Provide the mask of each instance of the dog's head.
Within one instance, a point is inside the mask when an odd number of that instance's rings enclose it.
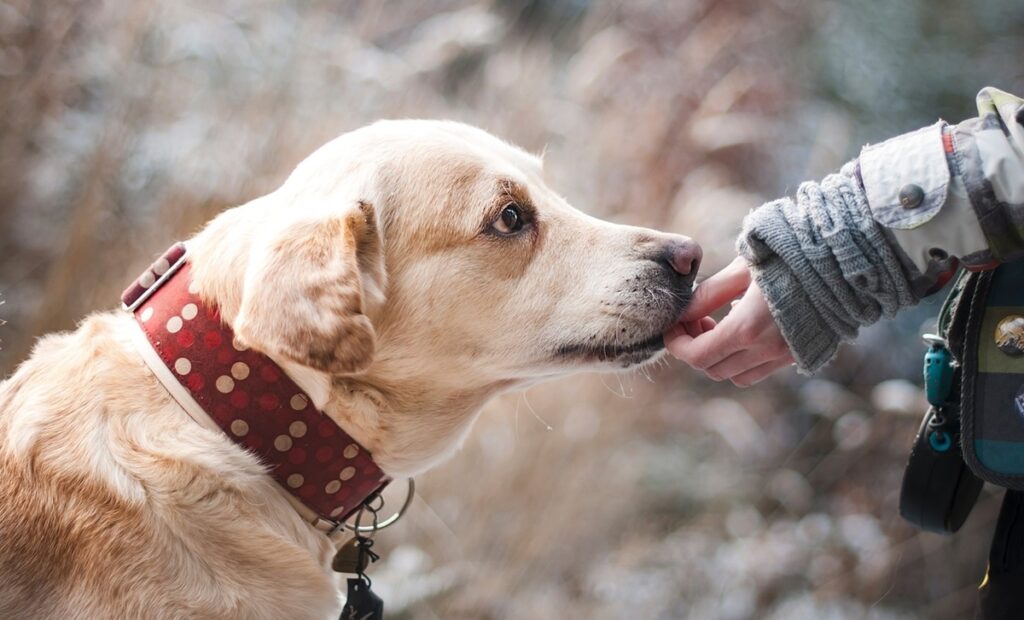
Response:
[[[194,272],[206,295],[216,299],[241,341],[291,366],[313,369],[330,378],[335,389],[372,388],[377,404],[394,410],[475,408],[492,393],[523,383],[585,369],[620,369],[652,360],[663,350],[662,333],[677,319],[688,300],[701,255],[699,247],[685,237],[603,222],[576,210],[546,184],[540,160],[480,130],[452,122],[386,121],[343,135],[304,160],[278,191],[222,215],[197,239],[200,253]]]

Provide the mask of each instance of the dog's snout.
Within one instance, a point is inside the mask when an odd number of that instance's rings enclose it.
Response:
[[[675,237],[665,242],[662,251],[662,258],[672,270],[691,281],[694,279],[699,268],[702,257],[702,249],[698,244],[686,237]]]

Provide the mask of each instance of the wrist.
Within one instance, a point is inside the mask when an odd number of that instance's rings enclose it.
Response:
[[[829,363],[836,354],[842,338],[828,324],[816,309],[793,271],[777,255],[751,268],[754,280],[764,298],[772,317],[788,347],[800,372],[804,374],[813,374]]]

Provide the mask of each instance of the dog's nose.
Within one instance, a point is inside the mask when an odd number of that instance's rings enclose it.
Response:
[[[677,236],[666,241],[663,247],[662,254],[663,259],[675,272],[691,281],[695,278],[702,258],[702,248],[696,243],[687,237]]]

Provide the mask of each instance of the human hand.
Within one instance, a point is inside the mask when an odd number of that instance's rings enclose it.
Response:
[[[693,299],[678,323],[667,331],[664,336],[666,347],[672,356],[705,373],[711,379],[716,381],[729,380],[738,387],[750,387],[777,371],[793,364],[794,360],[789,348],[771,314],[762,292],[753,280],[747,262],[742,258],[737,258],[729,265],[703,282],[696,288]],[[740,296],[728,313],[718,324],[708,315]]]

